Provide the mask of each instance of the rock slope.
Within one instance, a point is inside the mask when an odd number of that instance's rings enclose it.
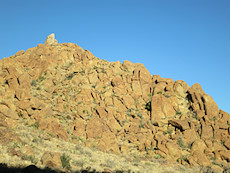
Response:
[[[114,153],[118,155],[143,155],[146,159],[159,158],[165,158],[170,161],[189,166],[207,166],[219,172],[229,167],[230,157],[230,115],[219,108],[210,95],[206,94],[198,83],[190,87],[182,80],[175,81],[169,78],[162,78],[158,75],[151,75],[144,65],[128,61],[120,62],[110,62],[97,58],[90,52],[72,43],[58,43],[53,34],[46,38],[45,44],[38,44],[37,47],[31,48],[26,51],[20,51],[8,58],[3,58],[0,62],[0,142],[3,147],[12,144],[25,145],[17,133],[17,127],[21,126],[22,122],[26,122],[25,126],[31,126],[59,140],[75,143],[91,148],[96,148],[101,151]],[[56,167],[61,164],[61,156],[46,150],[38,161],[41,165]],[[19,155],[13,145],[9,152]],[[33,148],[28,148],[29,152],[33,153]],[[19,151],[22,147],[16,147]]]

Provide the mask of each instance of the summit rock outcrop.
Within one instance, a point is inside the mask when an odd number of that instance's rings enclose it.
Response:
[[[206,94],[198,83],[190,87],[182,80],[175,81],[169,78],[163,78],[158,75],[151,75],[144,65],[128,61],[120,62],[110,62],[97,58],[90,52],[72,43],[58,43],[53,33],[46,40],[44,44],[40,44],[25,51],[20,51],[8,58],[3,58],[0,62],[0,116],[2,120],[0,126],[0,145],[7,145],[15,141],[22,143],[16,132],[9,129],[17,129],[21,121],[27,121],[28,125],[33,125],[39,130],[43,131],[55,138],[70,142],[77,143],[89,147],[95,147],[104,152],[110,152],[118,154],[131,155],[135,153],[151,158],[163,157],[169,160],[185,165],[198,166],[198,165],[209,166],[218,165],[220,170],[230,166],[230,115],[219,108],[210,95]],[[46,153],[39,162],[43,165],[45,156],[51,158],[51,153]],[[61,161],[56,161],[57,165]]]

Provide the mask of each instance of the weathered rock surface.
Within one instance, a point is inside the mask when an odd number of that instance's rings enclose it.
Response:
[[[108,152],[128,154],[134,152],[145,153],[151,157],[157,154],[183,164],[208,166],[212,163],[210,159],[215,157],[217,162],[230,164],[230,126],[229,128],[230,118],[229,114],[219,109],[212,97],[205,93],[199,84],[194,84],[191,88],[183,81],[162,78],[158,75],[151,75],[144,65],[138,63],[134,64],[130,61],[118,62],[110,62],[96,58],[92,53],[72,43],[57,43],[54,34],[50,34],[44,43],[24,51],[20,51],[11,57],[2,59],[0,63],[0,118],[0,142],[4,144],[9,143],[14,137],[10,131],[10,127],[16,126],[18,120],[25,118],[39,130],[43,130],[53,137],[78,143],[91,147],[95,146],[103,151]],[[46,152],[42,157],[40,162],[46,166],[55,167],[60,167],[61,163],[58,153]]]

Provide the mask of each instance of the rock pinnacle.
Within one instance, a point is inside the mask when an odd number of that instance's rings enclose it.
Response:
[[[55,38],[55,34],[53,33],[49,35],[46,39],[45,43],[43,44],[48,45],[56,45],[58,43],[56,39]]]

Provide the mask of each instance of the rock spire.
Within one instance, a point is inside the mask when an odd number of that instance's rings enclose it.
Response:
[[[55,38],[55,34],[53,33],[51,34],[47,37],[45,42],[43,43],[46,45],[56,45],[58,43],[56,39]]]

